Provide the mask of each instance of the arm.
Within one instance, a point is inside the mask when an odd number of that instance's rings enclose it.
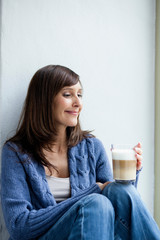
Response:
[[[111,168],[109,160],[104,147],[102,143],[97,138],[95,144],[96,144],[95,149],[95,154],[97,157],[98,158],[96,168],[96,181],[99,182],[104,183],[109,181],[113,181],[113,177]]]
[[[53,206],[47,206],[46,208],[42,208],[38,210],[34,208],[31,201],[30,190],[31,186],[28,185],[27,180],[27,176],[24,168],[16,152],[6,145],[5,145],[2,152],[2,190],[1,194],[2,206],[5,222],[9,232],[12,238],[16,240],[22,239],[25,240],[30,239],[34,239],[38,237],[48,230],[73,204],[81,198],[93,192],[100,193],[100,189],[95,183],[89,188],[80,192],[79,194],[67,200]]]

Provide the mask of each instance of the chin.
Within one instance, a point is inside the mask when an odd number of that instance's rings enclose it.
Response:
[[[75,127],[76,126],[78,122],[76,121],[77,122],[72,123],[74,122],[68,124],[67,126],[70,127]]]

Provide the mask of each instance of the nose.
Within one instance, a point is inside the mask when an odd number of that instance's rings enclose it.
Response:
[[[79,97],[75,97],[73,102],[73,106],[76,107],[80,107],[82,105],[81,100]]]

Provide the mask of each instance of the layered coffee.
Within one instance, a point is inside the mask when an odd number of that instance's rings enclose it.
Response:
[[[136,178],[136,163],[137,161],[135,155],[135,151],[132,149],[112,149],[112,153],[113,169],[113,176],[115,180],[135,180]]]

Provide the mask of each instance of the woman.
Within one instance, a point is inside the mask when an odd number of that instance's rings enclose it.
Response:
[[[65,67],[57,65],[49,65],[37,71],[33,77],[30,83],[24,107],[16,134],[10,139],[6,143],[3,148],[2,155],[2,205],[5,221],[12,240],[22,240],[37,239],[42,240],[91,239],[101,240],[108,239],[160,239],[160,235],[158,227],[144,206],[137,192],[136,188],[137,180],[136,180],[135,186],[131,184],[125,185],[113,182],[111,168],[102,143],[87,131],[82,131],[79,122],[79,116],[82,109],[82,98],[83,90],[78,75],[69,69]],[[140,143],[135,147],[135,152],[137,160],[137,179],[140,168],[141,170],[142,155],[141,145]]]

